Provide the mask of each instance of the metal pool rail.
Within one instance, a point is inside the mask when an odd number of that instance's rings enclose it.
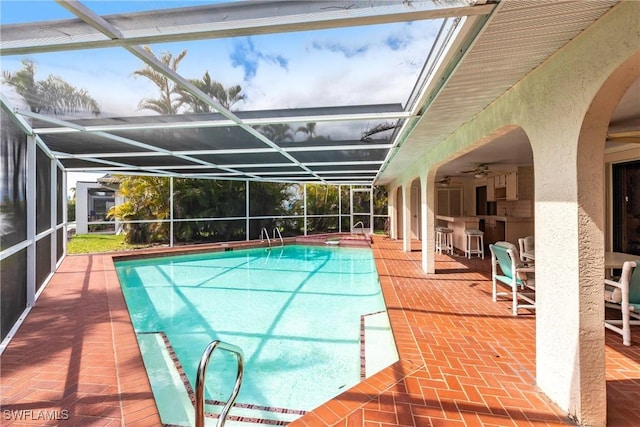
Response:
[[[238,347],[231,344],[217,340],[210,343],[203,352],[198,368],[196,376],[196,402],[195,423],[196,427],[205,427],[205,376],[207,367],[211,356],[214,350],[218,348],[234,353],[236,355],[238,368],[235,385],[230,397],[227,401],[221,412],[216,425],[218,427],[223,427],[225,423],[227,415],[236,399],[241,387],[242,383],[244,367],[244,358],[242,350]]]

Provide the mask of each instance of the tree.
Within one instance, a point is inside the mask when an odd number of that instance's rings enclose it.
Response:
[[[35,76],[36,68],[32,60],[22,59],[23,68],[13,73],[7,71],[3,71],[3,81],[14,87],[17,93],[22,96],[32,112],[37,113],[51,113],[58,115],[88,111],[97,117],[100,113],[100,107],[96,100],[91,97],[86,89],[80,89],[76,88],[58,76],[50,75],[45,80],[36,80]]]
[[[124,196],[126,201],[122,204],[113,207],[107,212],[107,217],[123,221],[148,220],[166,220],[170,218],[169,179],[165,177],[145,176],[127,176],[120,179],[120,193]],[[157,223],[134,223],[125,225],[127,243],[143,243],[168,240],[168,227],[166,223],[159,222]]]
[[[208,71],[206,71],[201,80],[195,79],[190,80],[191,83],[203,92],[220,103],[225,108],[231,111],[234,105],[241,101],[245,101],[246,98],[244,94],[241,94],[242,90],[241,85],[233,85],[226,88],[219,82],[212,79]],[[196,113],[204,113],[213,112],[214,109],[208,104],[182,88],[180,96],[183,103],[189,106],[192,111]]]
[[[307,209],[308,215],[333,215],[330,217],[318,217],[310,219],[308,225],[308,232],[313,233],[334,231],[338,231],[339,199],[340,195],[338,190],[338,186],[323,184],[312,184],[310,183],[306,185],[307,203]]]
[[[77,188],[73,187],[69,190],[72,192],[72,197],[67,199],[67,203],[68,221],[71,222],[76,220],[76,210],[75,212],[76,204],[76,189]]]
[[[148,109],[164,115],[173,115],[177,114],[183,104],[183,100],[181,95],[183,90],[174,82],[165,75],[155,70],[147,64],[144,68],[134,71],[133,75],[147,78],[153,82],[160,90],[160,97],[156,99],[150,98],[145,98],[139,102],[138,109]],[[187,53],[186,48],[175,58],[171,52],[166,52],[162,53],[159,59],[163,64],[172,70],[177,71],[178,66]],[[146,46],[143,48],[151,54],[155,56],[150,47]]]
[[[373,189],[374,215],[379,216],[374,218],[374,230],[385,230],[387,226],[387,219],[389,218],[383,216],[388,215],[388,188],[385,186],[374,186]]]
[[[308,140],[312,140],[316,135],[316,125],[318,125],[314,122],[310,122],[303,126],[298,127],[295,132],[296,134],[299,132],[303,133],[308,136],[307,137]]]
[[[289,213],[285,211],[285,202],[290,198],[289,189],[291,184],[272,182],[251,182],[249,185],[249,196],[250,216],[277,216]],[[285,236],[295,234],[291,232],[298,224],[291,224],[287,221],[276,220],[270,218],[250,220],[250,236],[257,239],[263,226],[271,236],[273,228],[277,226],[281,228],[282,235]]]
[[[276,143],[289,142],[293,141],[294,137],[294,132],[290,125],[286,124],[270,124],[266,125],[255,126],[259,131],[273,142]]]
[[[245,181],[204,180],[179,178],[174,180],[174,213],[176,218],[183,219],[241,217],[245,215],[246,206],[245,201]],[[218,221],[205,220],[201,221],[189,221],[179,222],[174,225],[175,235],[178,241],[188,242],[199,241],[223,241],[242,240],[245,236],[245,225],[244,220]]]

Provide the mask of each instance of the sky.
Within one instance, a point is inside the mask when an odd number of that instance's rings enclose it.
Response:
[[[253,110],[389,103],[405,104],[421,71],[434,38],[442,21],[417,21],[405,23],[367,26],[350,28],[159,44],[151,46],[156,56],[169,51],[176,57],[184,48],[188,52],[177,69],[184,78],[201,78],[206,71],[225,86],[240,84],[247,101],[237,105],[238,109]],[[102,116],[152,115],[151,111],[137,109],[141,99],[158,97],[158,88],[145,78],[134,76],[133,71],[143,68],[144,63],[121,47],[30,55],[36,66],[36,79],[44,79],[50,75],[58,76],[78,88],[86,89],[101,106]],[[0,20],[3,24],[72,18],[71,14],[52,1],[2,0],[0,4]],[[106,14],[170,7],[199,5],[212,2],[162,1],[90,1],[82,2],[97,13]],[[0,58],[3,71],[15,72],[22,67],[23,56],[4,56]],[[2,84],[2,94],[19,108],[21,101],[7,85]],[[75,186],[76,174],[69,175],[69,187]],[[318,123],[317,131],[322,134],[324,124]],[[82,179],[96,176],[77,175]]]

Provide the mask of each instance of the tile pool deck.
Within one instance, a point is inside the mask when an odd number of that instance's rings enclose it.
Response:
[[[406,253],[401,250],[402,242],[376,237],[373,247],[390,318],[401,360],[295,421],[289,426],[482,426],[575,425],[538,391],[535,385],[535,315],[511,317],[509,301],[491,302],[490,261],[437,255],[435,275],[425,275],[420,268],[419,242],[415,242],[415,252]],[[157,426],[161,424],[115,272],[111,253],[66,257],[0,360],[0,425]],[[640,399],[640,330],[634,328],[631,347],[623,346],[619,335],[606,331],[606,359],[609,426],[640,426],[640,411],[634,409]]]

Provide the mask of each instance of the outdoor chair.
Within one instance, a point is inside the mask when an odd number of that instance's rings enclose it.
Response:
[[[520,261],[526,264],[530,265],[534,263],[532,259],[526,256],[526,254],[534,254],[535,250],[535,243],[534,236],[526,236],[526,237],[518,239],[519,247],[519,255]]]
[[[517,248],[512,244],[508,242],[497,242],[489,246],[492,256],[492,289],[493,301],[496,302],[498,295],[509,295],[509,292],[497,292],[497,286],[498,282],[511,288],[512,308],[513,315],[517,317],[519,308],[535,309],[535,288],[534,267],[528,266],[521,262]],[[527,304],[520,304],[518,300],[523,300]]]
[[[605,328],[609,329],[623,336],[623,344],[627,346],[631,346],[631,325],[640,325],[640,269],[638,261],[627,261],[623,263],[622,272],[619,281],[605,279],[605,307],[612,308],[621,311],[621,319],[610,320],[605,319]]]

